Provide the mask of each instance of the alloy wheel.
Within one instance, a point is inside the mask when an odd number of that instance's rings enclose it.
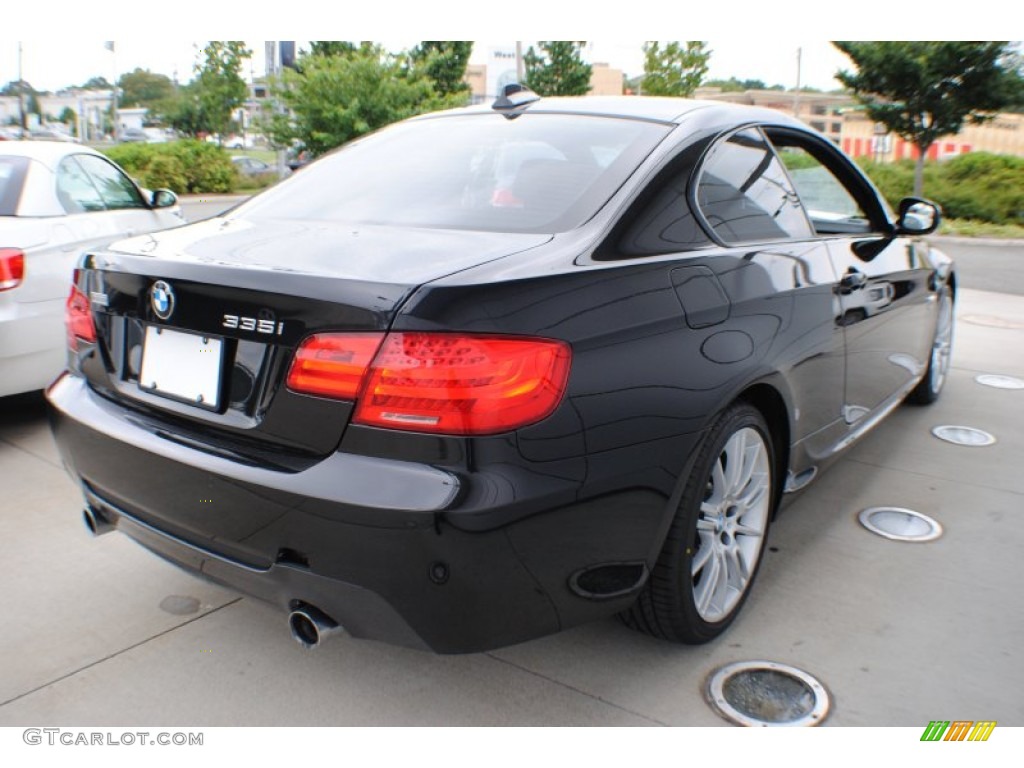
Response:
[[[723,620],[735,608],[751,583],[763,546],[771,502],[771,469],[768,448],[761,433],[750,427],[745,427],[732,434],[723,447],[711,470],[696,525],[696,550],[692,556],[691,571],[694,604],[703,621],[711,623]]]

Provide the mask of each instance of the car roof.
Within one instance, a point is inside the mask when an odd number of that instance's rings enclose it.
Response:
[[[52,167],[69,154],[83,154],[100,155],[100,153],[88,147],[75,143],[42,140],[28,141],[0,141],[0,156],[19,156],[26,157],[40,161],[46,165]]]
[[[584,96],[580,97],[544,97],[528,106],[522,113],[550,113],[604,116],[655,121],[676,125],[693,112],[705,111],[711,119],[719,118],[724,122],[755,122],[781,124],[804,128],[804,124],[779,111],[763,108],[718,101],[665,97],[637,96]],[[432,116],[460,114],[495,113],[489,102],[465,108],[432,114]]]

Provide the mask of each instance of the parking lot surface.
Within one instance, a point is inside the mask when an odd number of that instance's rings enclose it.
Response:
[[[256,601],[195,579],[117,534],[91,540],[81,523],[81,496],[63,471],[48,430],[41,396],[0,399],[0,470],[7,556],[0,562],[5,619],[0,636],[0,725],[372,725],[724,725],[704,701],[704,683],[710,672],[731,661],[765,659],[792,664],[819,677],[834,698],[827,725],[925,726],[932,719],[993,719],[1001,725],[1024,725],[1024,668],[1020,554],[1024,548],[1024,390],[992,389],[973,380],[983,372],[1024,377],[1024,297],[967,289],[960,291],[953,369],[942,399],[932,407],[901,407],[782,510],[770,534],[765,563],[744,612],[726,635],[705,647],[681,647],[647,637],[609,620],[489,653],[445,657],[342,636],[309,653],[290,638],[283,615]],[[931,543],[901,543],[880,538],[859,526],[856,513],[876,504],[909,507],[939,520],[945,535]],[[974,426],[997,436],[990,447],[957,447],[934,438],[929,430],[940,423]]]

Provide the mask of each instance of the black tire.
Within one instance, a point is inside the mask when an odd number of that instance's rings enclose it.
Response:
[[[939,306],[937,316],[936,327],[927,369],[922,379],[906,398],[907,402],[918,405],[927,405],[935,402],[939,397],[948,375],[953,338],[954,320],[954,299],[950,286],[944,285],[938,295]]]
[[[778,479],[771,435],[762,413],[751,405],[740,401],[723,412],[712,426],[697,455],[661,553],[635,605],[621,616],[627,625],[657,637],[687,644],[703,644],[721,635],[735,619],[747,598],[761,561],[769,524],[774,510]],[[741,475],[730,482],[729,458],[737,453],[750,458],[750,467],[740,466]],[[741,476],[752,469],[746,484]],[[747,497],[757,494],[748,506]]]

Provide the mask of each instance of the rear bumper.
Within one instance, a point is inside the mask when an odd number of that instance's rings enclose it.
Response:
[[[168,560],[205,577],[270,602],[288,612],[301,602],[321,609],[354,636],[447,653],[479,651],[523,641],[622,610],[632,602],[658,552],[667,520],[665,496],[634,488],[580,501],[578,487],[553,489],[549,480],[532,485],[503,466],[474,468],[472,472],[337,452],[301,472],[285,472],[231,460],[174,440],[139,414],[94,394],[80,377],[66,374],[47,390],[53,434],[68,470],[80,484],[88,504],[121,531]],[[459,520],[478,521],[482,512],[503,524],[482,530]],[[601,594],[579,589],[583,582],[601,584]],[[514,482],[518,485],[497,495],[497,481]],[[577,577],[613,566],[588,582]]]
[[[160,530],[116,507],[87,487],[83,489],[87,506],[117,529],[165,560],[213,581],[290,610],[303,604],[315,606],[340,622],[345,631],[356,637],[367,637],[413,648],[428,649],[427,645],[390,605],[374,592],[339,580],[322,577],[305,568],[283,563],[273,564],[265,568],[252,567],[196,545]]]

